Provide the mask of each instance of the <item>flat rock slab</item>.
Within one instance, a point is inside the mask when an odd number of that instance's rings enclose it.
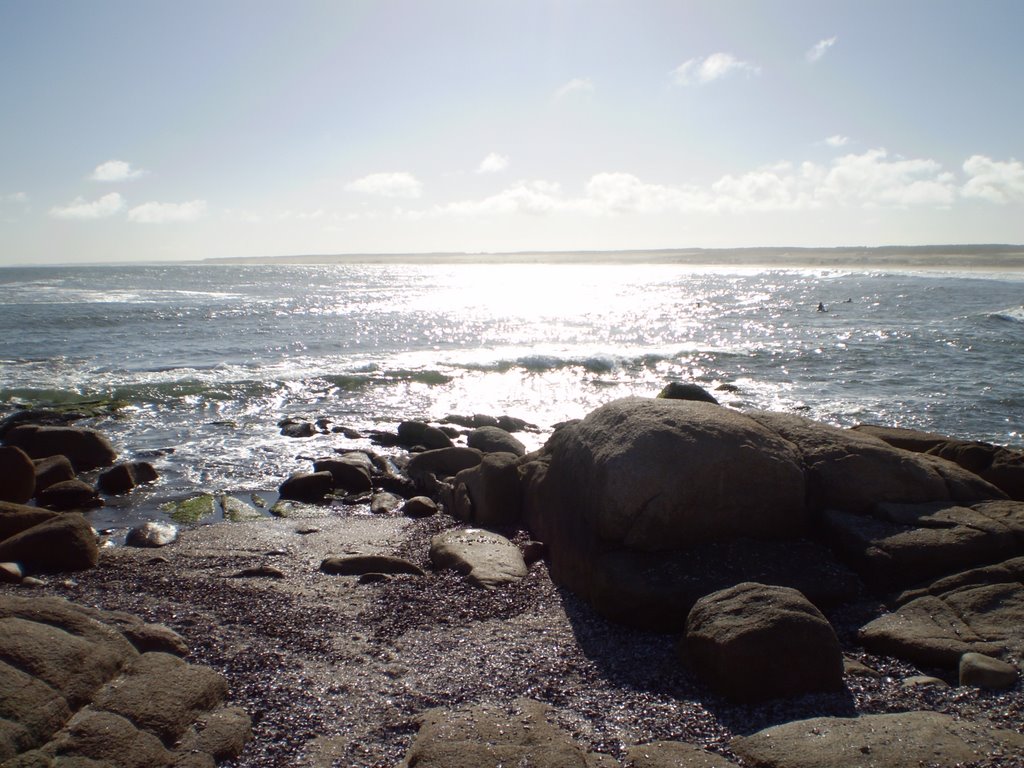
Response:
[[[760,768],[864,768],[868,766],[884,766],[888,768],[951,768],[964,763],[1003,756],[1017,756],[1024,753],[1024,735],[1012,731],[996,729],[968,722],[955,720],[950,716],[933,712],[908,712],[895,714],[865,715],[854,718],[837,718],[825,717],[793,722],[765,729],[749,736],[734,738],[729,745],[737,755]]]
[[[719,755],[701,748],[696,745],[682,742],[663,741],[628,747],[626,753],[625,768],[734,768],[736,764]]]
[[[493,588],[518,581],[527,575],[528,571],[520,549],[504,536],[480,529],[469,528],[446,531],[436,535],[431,539],[430,560],[437,568],[452,568],[466,575],[469,581],[484,588]]]

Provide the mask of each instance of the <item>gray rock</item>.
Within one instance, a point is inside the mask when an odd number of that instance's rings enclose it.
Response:
[[[837,690],[843,687],[843,657],[836,634],[824,616],[800,593],[793,589],[748,582],[708,595],[697,602],[688,615],[684,643],[685,655],[697,672],[717,692],[733,701],[750,702],[803,695],[807,693]]]
[[[443,532],[431,538],[430,559],[436,567],[454,569],[465,575],[470,582],[485,588],[493,588],[520,580],[527,575],[528,571],[519,548],[503,536],[480,529],[457,529]]]
[[[0,561],[12,561],[20,563],[24,571],[29,574],[84,570],[95,566],[98,562],[99,552],[95,532],[89,523],[81,514],[73,512],[51,517],[0,542]]]
[[[481,527],[511,527],[519,524],[522,519],[522,492],[518,468],[519,458],[513,453],[492,453],[485,456],[479,465],[459,472],[453,484],[453,506],[452,513],[456,518]]]
[[[486,454],[493,453],[510,453],[520,457],[526,454],[525,446],[510,433],[496,426],[484,426],[476,429],[467,436],[467,445],[471,448],[475,448]]]
[[[172,524],[150,521],[140,526],[134,527],[128,532],[125,543],[129,546],[144,548],[157,548],[169,545],[178,539],[178,528]]]
[[[907,712],[895,714],[862,715],[852,718],[823,717],[791,722],[765,729],[749,736],[732,738],[731,750],[750,764],[765,768],[864,768],[868,766],[884,766],[888,768],[919,768],[924,765],[940,768],[947,768],[984,759],[994,752],[1011,755],[1024,753],[1024,735],[957,720],[947,715],[934,712]]]
[[[313,424],[303,420],[287,419],[278,423],[281,431],[281,435],[287,437],[295,439],[299,439],[311,437],[317,434],[317,430]]]
[[[406,421],[399,424],[397,432],[400,444],[410,447],[420,446],[426,449],[440,449],[454,446],[451,439],[440,429],[419,421]]]
[[[459,711],[431,710],[422,716],[419,730],[399,768],[497,768],[501,766],[528,766],[532,768],[588,768],[592,765],[583,749],[572,741],[568,734],[548,723],[543,705],[531,700],[518,700],[509,712],[493,706],[482,705]]]
[[[374,467],[370,459],[364,453],[354,452],[337,457],[317,460],[314,464],[314,471],[319,472],[329,471],[333,478],[334,486],[350,493],[361,493],[372,489],[372,476]]]
[[[960,685],[987,689],[1000,690],[1014,687],[1019,675],[1016,667],[1004,661],[978,653],[968,652],[961,657],[958,670]]]
[[[373,494],[370,503],[370,511],[374,514],[385,515],[392,514],[402,506],[404,501],[401,497],[386,491],[383,491]]]
[[[24,574],[19,563],[15,562],[0,562],[0,583],[19,583],[22,579]]]
[[[279,486],[279,494],[282,499],[304,502],[319,502],[333,489],[334,477],[330,471],[318,471],[314,473],[300,472],[293,474]]]
[[[54,484],[66,480],[75,478],[75,469],[66,456],[57,455],[33,460],[36,478],[36,493]]]
[[[64,455],[79,472],[113,464],[117,454],[107,438],[98,432],[90,429],[61,426],[20,425],[7,432],[5,438],[6,443],[22,448],[33,460],[60,455]]]
[[[656,397],[664,399],[674,399],[705,402],[714,404],[718,404],[717,399],[697,384],[678,382],[669,382],[659,393]]]
[[[320,570],[325,573],[335,575],[361,575],[373,573],[388,574],[404,574],[420,576],[425,575],[423,570],[411,562],[398,557],[382,555],[349,555],[328,557],[321,562]]]
[[[681,742],[662,741],[627,747],[626,752],[625,768],[734,768],[735,764],[721,756],[692,744]]]
[[[482,459],[482,451],[465,447],[450,447],[426,451],[412,456],[407,467],[408,475],[414,479],[429,473],[444,477],[455,476],[459,471],[478,465]]]
[[[59,511],[95,508],[103,504],[95,488],[82,480],[73,479],[56,483],[46,488],[37,494],[37,501],[40,506],[50,509]]]
[[[0,501],[22,504],[30,500],[35,495],[36,485],[35,467],[30,457],[21,449],[15,446],[0,446]]]
[[[401,513],[407,517],[416,518],[422,518],[432,516],[438,513],[438,509],[437,505],[431,498],[424,496],[416,496],[409,499],[401,506]]]

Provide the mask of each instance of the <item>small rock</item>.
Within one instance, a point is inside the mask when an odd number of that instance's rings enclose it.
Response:
[[[657,396],[658,398],[697,401],[718,404],[717,399],[700,386],[692,383],[674,382],[670,382],[661,391]]]
[[[523,543],[520,547],[526,564],[530,565],[543,559],[546,553],[546,547],[543,542],[531,540]]]
[[[332,490],[334,482],[332,473],[327,470],[313,473],[295,473],[283,482],[279,488],[279,494],[281,498],[303,502],[314,502],[321,501]]]
[[[216,500],[212,494],[204,494],[175,502],[169,502],[161,506],[161,510],[169,514],[176,523],[196,523],[203,519],[213,516],[216,512]]]
[[[117,495],[126,493],[140,484],[152,482],[158,479],[158,474],[153,465],[147,462],[132,462],[119,464],[100,474],[97,480],[97,486],[100,492],[109,495]]]
[[[142,525],[131,529],[126,538],[126,546],[145,547],[157,548],[172,544],[178,537],[178,528],[171,524],[150,521]]]
[[[922,675],[912,676],[906,678],[901,681],[901,686],[906,689],[923,688],[934,688],[941,689],[950,687],[944,680],[932,676]]]
[[[422,422],[412,421],[407,421],[399,424],[398,429],[398,437],[402,445],[409,447],[421,446],[427,449],[437,449],[454,446],[451,440],[442,430]]]
[[[519,548],[503,536],[481,529],[468,528],[446,531],[436,535],[431,539],[430,558],[437,568],[451,568],[465,574],[470,582],[485,588],[493,588],[518,581],[529,574]]]
[[[309,535],[314,534],[320,532],[320,528],[310,527],[296,529],[295,533],[299,535]]]
[[[94,487],[83,481],[75,479],[60,482],[50,486],[37,495],[37,501],[40,506],[58,511],[95,508],[103,504]]]
[[[321,562],[320,570],[325,573],[333,575],[365,575],[370,573],[389,574],[404,574],[420,576],[425,575],[424,571],[414,564],[401,558],[384,555],[349,555],[347,556],[335,556],[326,558]]]
[[[318,433],[313,424],[308,422],[299,420],[288,419],[277,423],[281,430],[281,435],[291,438],[308,438]]]
[[[373,514],[386,515],[396,511],[403,503],[403,499],[396,495],[386,491],[382,491],[373,495],[370,504],[370,510]]]
[[[17,583],[21,581],[23,577],[23,573],[20,564],[13,562],[0,562],[0,583]]]
[[[46,582],[42,579],[32,576],[25,576],[20,582],[20,586],[30,588],[36,588],[46,586]]]
[[[382,573],[368,573],[358,576],[357,583],[362,585],[386,582],[390,580],[390,576]]]
[[[274,566],[262,565],[243,569],[233,574],[231,578],[247,578],[262,577],[280,579],[286,578],[284,572]]]
[[[876,670],[854,659],[844,658],[843,662],[844,668],[844,675],[854,677],[863,677],[877,679],[882,675]]]
[[[425,518],[436,514],[438,510],[436,503],[428,497],[424,496],[415,496],[404,503],[401,508],[402,515],[412,518]]]
[[[959,685],[995,690],[1001,690],[1011,688],[1017,683],[1018,671],[1016,667],[1006,662],[980,653],[968,652],[961,657],[959,664]]]

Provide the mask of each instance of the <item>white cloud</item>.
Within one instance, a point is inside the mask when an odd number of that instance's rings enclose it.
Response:
[[[556,101],[564,98],[572,94],[583,93],[591,93],[595,91],[595,85],[591,79],[587,78],[573,78],[555,91],[553,97]]]
[[[183,203],[170,203],[148,202],[132,208],[128,213],[128,219],[133,222],[140,223],[188,222],[197,220],[206,214],[207,204],[205,200],[194,200]]]
[[[420,196],[422,192],[422,183],[409,173],[403,172],[393,172],[389,173],[376,173],[365,176],[346,185],[345,190],[392,198],[415,198]]]
[[[848,155],[838,158],[829,170],[818,191],[820,197],[845,205],[860,205],[866,207],[888,206],[905,207],[917,205],[948,207],[955,200],[956,186],[953,174],[942,171],[939,163],[930,159],[889,159],[885,149],[872,149],[860,155]]]
[[[829,38],[820,40],[805,53],[807,61],[813,63],[819,61],[826,53],[837,41],[837,37],[834,36]]]
[[[132,180],[143,176],[146,172],[142,170],[132,169],[130,163],[118,160],[110,160],[97,166],[89,178],[94,181],[105,182],[118,182]]]
[[[1024,202],[1024,163],[1011,158],[1008,162],[996,161],[984,155],[973,155],[964,162],[963,170],[970,177],[961,190],[961,194],[965,197],[982,199],[999,204],[1006,204],[1012,202]]]
[[[509,158],[507,156],[492,152],[483,159],[478,167],[476,172],[481,174],[501,172],[507,168],[509,164]]]
[[[760,75],[760,67],[754,64],[739,60],[731,54],[723,52],[716,52],[703,59],[697,58],[690,59],[679,66],[672,73],[676,83],[680,85],[707,84],[735,73],[745,73],[749,75]]]
[[[50,209],[50,217],[73,220],[93,220],[108,217],[117,213],[124,208],[125,202],[119,193],[110,193],[90,203],[79,197],[66,206],[57,206]]]
[[[824,139],[824,143],[832,147],[837,147],[835,148],[846,146],[850,140],[848,137],[837,134],[828,137]]]
[[[496,194],[479,200],[469,200],[453,202],[443,206],[436,206],[428,211],[408,212],[411,217],[420,218],[444,215],[471,216],[477,215],[523,213],[538,215],[550,214],[566,210],[574,204],[562,197],[560,187],[557,183],[541,180],[519,181],[511,187]]]

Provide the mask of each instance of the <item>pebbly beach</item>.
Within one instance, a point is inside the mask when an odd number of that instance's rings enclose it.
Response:
[[[310,466],[284,474],[268,507],[210,496],[226,515],[215,525],[179,525],[173,535],[102,547],[74,501],[40,506],[33,473],[60,438],[81,467],[89,467],[82,444],[98,445],[97,466],[74,474],[100,498],[98,476],[124,464],[105,436],[82,423],[47,424],[40,413],[7,420],[3,435],[5,468],[24,455],[33,469],[32,496],[10,496],[14,470],[7,470],[0,560],[18,564],[1,594],[0,620],[10,627],[0,659],[61,696],[67,710],[41,725],[30,706],[7,705],[6,765],[71,765],[84,757],[110,765],[348,766],[575,765],[821,765],[932,765],[1022,765],[1021,637],[1024,456],[992,444],[881,426],[841,429],[797,415],[732,409],[695,384],[674,384],[657,397],[617,399],[555,430],[530,453],[521,441],[533,427],[522,420],[453,415],[433,423],[410,421],[372,435],[376,451],[332,447],[333,436],[281,423]],[[85,642],[114,644],[104,674],[82,681]],[[132,696],[134,681],[176,713],[172,723]]]

